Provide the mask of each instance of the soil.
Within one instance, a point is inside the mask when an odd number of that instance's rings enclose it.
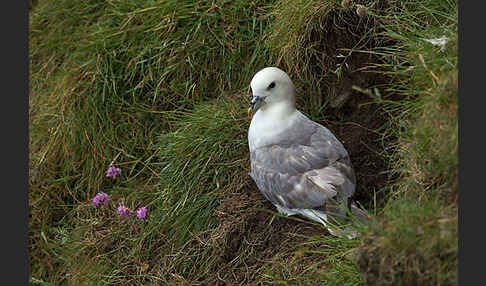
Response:
[[[280,265],[285,261],[293,258],[296,245],[306,240],[304,236],[312,236],[316,235],[323,236],[328,235],[327,230],[320,226],[308,222],[303,219],[292,219],[275,216],[276,211],[274,206],[262,196],[255,184],[251,183],[232,195],[224,199],[215,213],[220,219],[220,225],[213,231],[208,239],[209,244],[217,245],[218,252],[215,254],[221,257],[221,266],[217,270],[220,281],[210,281],[215,285],[254,285],[255,281],[262,278],[258,274],[263,266],[278,265],[277,269],[290,268],[293,275],[299,275],[303,269],[314,261],[324,259],[323,255],[316,254],[308,257],[305,261],[300,261],[294,265]],[[327,247],[322,243],[311,246],[317,248]]]

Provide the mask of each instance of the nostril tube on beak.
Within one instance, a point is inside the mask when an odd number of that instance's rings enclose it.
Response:
[[[259,96],[253,96],[251,102],[251,106],[254,106],[260,99],[261,101],[261,97]]]
[[[248,116],[250,117],[265,103],[264,98],[265,97],[254,95],[250,103],[250,106],[248,110]]]
[[[265,97],[259,96],[253,96],[252,101],[251,99],[250,107],[253,113],[254,112],[255,112],[265,103],[264,98]]]

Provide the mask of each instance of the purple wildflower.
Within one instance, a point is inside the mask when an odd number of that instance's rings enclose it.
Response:
[[[145,206],[143,206],[138,209],[136,214],[139,219],[145,219],[147,214],[147,210]]]
[[[99,206],[101,204],[100,199],[98,196],[95,196],[92,200],[92,201],[95,206]]]
[[[97,194],[92,200],[92,201],[95,206],[99,206],[100,204],[104,204],[104,205],[108,204],[109,200],[109,196],[105,193],[103,192],[99,192],[101,193],[97,193]]]
[[[124,205],[120,205],[117,210],[117,211],[120,216],[127,217],[131,215],[131,211],[125,206]]]
[[[106,176],[106,177],[110,177],[114,179],[116,178],[116,176],[120,174],[121,170],[121,169],[116,167],[112,165],[109,165],[111,166],[107,169]]]

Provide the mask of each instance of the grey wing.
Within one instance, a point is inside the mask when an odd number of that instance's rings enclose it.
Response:
[[[322,206],[332,198],[349,198],[355,191],[355,175],[348,154],[342,145],[328,129],[309,120],[313,124],[300,125],[299,138],[293,138],[289,136],[272,144],[257,149],[251,152],[251,175],[263,195],[274,204],[289,208],[313,208]],[[286,135],[293,134],[290,129]],[[302,128],[306,129],[302,133]]]

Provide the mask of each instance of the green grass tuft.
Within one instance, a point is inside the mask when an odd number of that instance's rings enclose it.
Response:
[[[396,1],[389,20],[393,20],[393,24],[387,27],[387,33],[398,41],[397,45],[385,51],[395,62],[389,62],[389,69],[393,68],[398,84],[390,88],[404,95],[405,99],[388,107],[400,111],[395,118],[399,140],[397,144],[397,152],[391,155],[394,162],[393,169],[399,176],[377,222],[364,238],[360,248],[359,268],[364,274],[364,279],[368,284],[379,285],[415,284],[424,285],[452,285],[457,283],[457,250],[458,242],[457,207],[458,132],[457,109],[457,1]],[[449,39],[444,50],[425,41],[425,39],[439,38],[444,35]]]

